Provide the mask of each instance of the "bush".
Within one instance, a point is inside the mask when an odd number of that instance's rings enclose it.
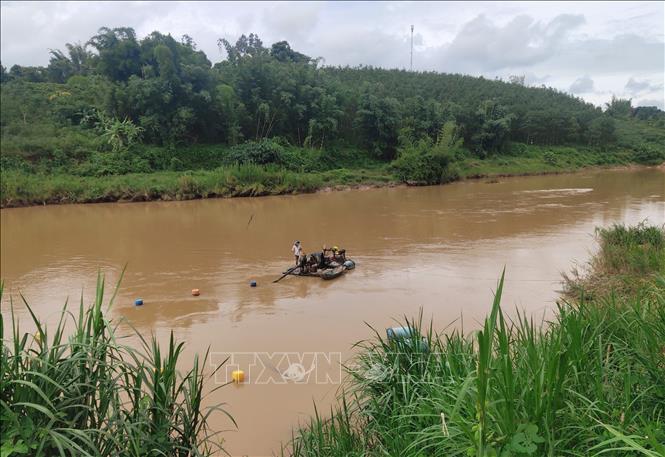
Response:
[[[181,197],[195,197],[200,195],[201,190],[200,186],[195,179],[190,173],[186,173],[179,177],[177,183],[177,195]]]
[[[132,173],[148,173],[152,171],[149,161],[132,152],[127,151],[118,153],[104,152],[95,152],[91,155],[90,160],[79,165],[75,168],[74,173],[83,176],[97,176],[118,175]]]
[[[421,139],[417,143],[409,145],[401,149],[397,159],[392,162],[391,169],[402,182],[415,185],[425,185],[440,184],[452,181],[459,178],[459,173],[456,167],[452,165],[452,154],[438,144],[434,145],[430,139]]]
[[[507,150],[507,155],[518,156],[523,156],[527,155],[528,151],[528,148],[526,144],[522,143],[510,142],[508,147]]]
[[[29,172],[34,171],[30,163],[20,156],[16,154],[2,154],[0,157],[0,172],[4,173],[10,170],[15,170],[24,172],[28,173]]]
[[[275,141],[267,139],[263,139],[259,141],[250,141],[243,144],[232,147],[226,160],[230,164],[236,163],[241,164],[251,163],[256,164],[282,164],[284,152],[284,147],[279,144]]]
[[[662,228],[641,223],[633,227],[626,227],[622,225],[615,225],[610,228],[598,229],[597,233],[600,238],[601,249],[598,258],[600,262],[596,269],[613,274],[620,274],[631,273],[643,275],[653,272],[660,272],[665,274],[665,233]]]
[[[302,148],[297,148],[291,147],[283,150],[280,159],[284,167],[290,170],[304,172],[309,172],[320,171],[331,168],[329,159],[331,155],[329,151],[324,151],[320,149]]]
[[[553,151],[548,151],[543,154],[543,161],[547,164],[551,166],[555,166],[558,164],[558,160],[556,155]]]
[[[660,148],[660,150],[653,146],[647,145],[641,145],[633,154],[633,160],[638,163],[648,165],[658,165],[665,162],[665,150]]]

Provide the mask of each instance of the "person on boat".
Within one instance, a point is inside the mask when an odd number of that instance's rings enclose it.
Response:
[[[345,253],[345,249],[341,249],[337,246],[333,246],[332,251],[334,260],[340,263],[342,263],[346,260]]]
[[[332,262],[338,263],[342,263],[346,260],[345,255],[345,250],[341,249],[337,246],[333,246],[332,248],[328,249],[324,247],[324,255],[326,256],[326,260],[329,265]]]
[[[316,256],[316,252],[307,256],[306,267],[306,272],[310,273],[314,273],[318,270],[319,264],[318,260]]]
[[[295,257],[295,264],[298,265],[300,261],[300,259],[302,255],[302,248],[301,244],[299,240],[296,240],[293,245],[291,249]]]
[[[316,264],[317,268],[322,269],[320,268],[325,268],[327,263],[324,254],[323,250],[322,252],[316,252],[311,254],[313,264]]]

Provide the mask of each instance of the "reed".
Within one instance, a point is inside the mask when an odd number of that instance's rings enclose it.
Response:
[[[81,300],[77,313],[68,311],[66,304],[54,331],[43,326],[28,304],[23,300],[37,330],[34,334],[22,332],[11,302],[9,335],[5,335],[5,316],[0,316],[0,336],[3,342],[0,357],[0,421],[2,432],[0,439],[2,455],[151,456],[206,456],[222,450],[221,442],[206,424],[210,414],[217,411],[226,412],[218,406],[203,408],[204,380],[215,374],[205,374],[203,368],[209,354],[195,359],[190,370],[180,374],[176,368],[181,357],[183,344],[175,341],[172,333],[165,353],[154,338],[148,342],[137,332],[143,347],[136,349],[122,343],[116,332],[117,324],[107,319],[102,309],[104,300],[104,280],[99,277],[94,305],[86,308]]]

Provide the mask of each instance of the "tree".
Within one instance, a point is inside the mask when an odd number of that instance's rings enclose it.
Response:
[[[226,84],[221,84],[216,87],[215,95],[216,105],[220,122],[222,138],[228,143],[232,145],[239,143],[242,138],[242,134],[239,121],[242,116],[244,107],[239,100],[233,88]]]
[[[87,44],[96,49],[98,53],[97,60],[97,71],[115,81],[127,81],[130,76],[140,74],[141,67],[140,62],[140,49],[137,41],[135,32],[132,28],[124,27],[110,29],[106,27],[102,27],[95,36],[90,39]]]
[[[357,112],[356,122],[359,129],[362,134],[362,140],[367,148],[378,158],[386,160],[391,160],[395,157],[396,149],[398,142],[398,132],[401,119],[400,116],[399,102],[394,98],[390,97],[378,97],[370,93],[369,89],[366,89],[361,96],[361,98]]]
[[[270,51],[270,55],[280,62],[308,63],[312,60],[309,56],[293,50],[287,41],[281,41],[273,44]]]
[[[91,52],[87,49],[87,45],[83,45],[79,43],[73,44],[67,43],[66,47],[68,51],[69,58],[73,71],[73,75],[86,75],[90,73],[94,57]]]
[[[640,120],[661,119],[665,119],[665,111],[662,110],[655,106],[637,106],[633,111],[633,117]]]
[[[67,42],[66,47],[68,51],[68,55],[61,51],[52,49],[49,51],[51,55],[48,67],[47,66],[48,77],[51,82],[64,83],[73,75],[82,75],[87,74],[89,70],[88,66],[92,58],[91,53],[87,51],[85,47],[79,44],[73,45]]]
[[[17,65],[13,65],[9,70],[9,74],[10,78],[15,79],[19,79],[23,80],[27,82],[45,82],[48,80],[47,73],[47,69],[44,67],[26,67]]]
[[[220,50],[225,49],[227,56],[227,60],[232,64],[237,65],[244,58],[248,58],[257,57],[268,54],[268,50],[264,47],[262,42],[257,35],[250,33],[250,36],[241,35],[235,45],[231,45],[229,41],[223,38],[218,40],[218,46]]]
[[[604,147],[613,142],[616,141],[615,130],[615,121],[610,117],[605,115],[592,120],[589,131],[589,141],[591,145]]]
[[[9,81],[10,79],[9,73],[7,73],[6,68],[2,65],[0,63],[0,83],[3,83]]]
[[[317,89],[317,97],[313,104],[313,116],[309,121],[308,136],[306,140],[306,144],[314,145],[318,144],[320,148],[323,148],[326,138],[333,135],[336,131],[339,123],[338,119],[342,114],[336,98],[332,95],[327,94],[324,89]]]
[[[489,154],[500,152],[506,147],[510,137],[511,125],[515,117],[507,111],[506,107],[493,100],[485,100],[475,111],[467,110],[458,116],[458,120],[461,126],[462,134],[465,144],[476,154],[481,157],[485,157]]]
[[[627,117],[631,115],[632,111],[632,99],[622,99],[618,98],[613,95],[611,101],[605,104],[606,108],[606,113],[611,116],[616,117]]]

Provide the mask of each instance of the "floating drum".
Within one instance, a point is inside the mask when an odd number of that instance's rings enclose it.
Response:
[[[395,327],[391,328],[387,328],[386,331],[387,336],[390,341],[396,341],[401,339],[405,339],[412,338],[412,335],[416,332],[410,327]]]
[[[143,305],[143,299],[139,298],[135,300],[135,305],[137,306],[139,306]]]
[[[238,383],[243,383],[245,378],[245,375],[243,370],[234,370],[232,373],[232,379],[235,383],[240,384]]]
[[[250,282],[250,286],[252,287],[256,287],[257,286],[257,282],[255,280],[251,280]]]
[[[198,289],[192,289],[192,292],[191,292],[193,296],[199,296],[200,294],[200,290]]]
[[[347,270],[351,270],[355,268],[355,263],[354,261],[349,259],[350,260],[346,260],[343,264],[344,266]]]

